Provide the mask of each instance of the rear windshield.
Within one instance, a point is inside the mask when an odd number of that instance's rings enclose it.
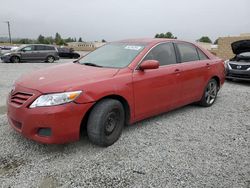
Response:
[[[80,64],[94,64],[98,66],[103,67],[120,68],[128,66],[137,55],[146,47],[140,44],[135,44],[115,43],[110,43],[112,44],[107,44],[90,53],[81,59],[79,61]]]

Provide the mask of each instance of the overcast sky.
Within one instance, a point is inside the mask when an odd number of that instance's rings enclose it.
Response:
[[[7,25],[3,21],[9,20],[11,24],[12,37],[19,37],[36,38],[40,34],[47,36],[54,36],[57,31],[64,37],[81,37],[85,40],[90,41],[105,39],[109,41],[131,38],[153,37],[157,33],[170,31],[176,36],[181,39],[193,41],[204,35],[210,36],[213,41],[219,36],[238,35],[241,33],[250,33],[250,13],[249,9],[250,5],[250,0],[1,0],[0,7],[0,36],[7,36]]]

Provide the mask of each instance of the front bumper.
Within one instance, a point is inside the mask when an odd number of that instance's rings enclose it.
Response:
[[[10,96],[8,97],[7,104],[7,114],[9,123],[15,130],[23,135],[23,136],[41,143],[50,144],[61,144],[75,141],[79,139],[80,135],[80,128],[82,120],[85,115],[92,105],[92,103],[82,104],[77,104],[73,102],[61,105],[48,107],[39,107],[30,109],[28,107],[33,100],[39,96],[39,92],[35,91],[31,91],[26,88],[22,88],[27,92],[32,92],[36,96],[33,96],[20,106],[12,102]],[[43,129],[47,129],[51,130],[51,134],[48,136],[41,135],[39,131],[39,130]],[[19,86],[18,90],[21,88]]]
[[[239,80],[250,81],[250,70],[239,70],[227,69],[226,74],[226,78],[229,79],[235,79]]]
[[[1,59],[2,61],[8,63],[6,62],[10,62],[10,58],[12,57],[9,56],[1,56]]]

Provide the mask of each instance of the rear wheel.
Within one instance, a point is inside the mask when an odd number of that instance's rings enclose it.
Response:
[[[200,102],[198,103],[201,105],[207,107],[211,106],[215,101],[217,96],[218,90],[218,85],[216,80],[215,79],[211,79],[208,83],[205,90],[202,98]]]
[[[112,99],[104,99],[96,104],[93,109],[90,113],[87,125],[87,130],[88,136],[91,142],[100,146],[104,146],[106,147],[111,145],[116,142],[119,138],[122,132],[123,127],[125,123],[125,114],[124,109],[122,105],[119,101]]]
[[[55,59],[53,56],[49,56],[46,58],[46,62],[52,63],[56,60]]]
[[[20,58],[18,56],[15,56],[11,57],[10,61],[13,63],[19,63],[20,62]]]

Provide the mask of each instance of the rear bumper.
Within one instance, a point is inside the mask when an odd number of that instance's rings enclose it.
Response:
[[[227,79],[235,79],[239,80],[250,81],[250,70],[235,70],[227,69],[226,76]]]
[[[55,60],[59,60],[61,58],[59,56],[55,56]]]

